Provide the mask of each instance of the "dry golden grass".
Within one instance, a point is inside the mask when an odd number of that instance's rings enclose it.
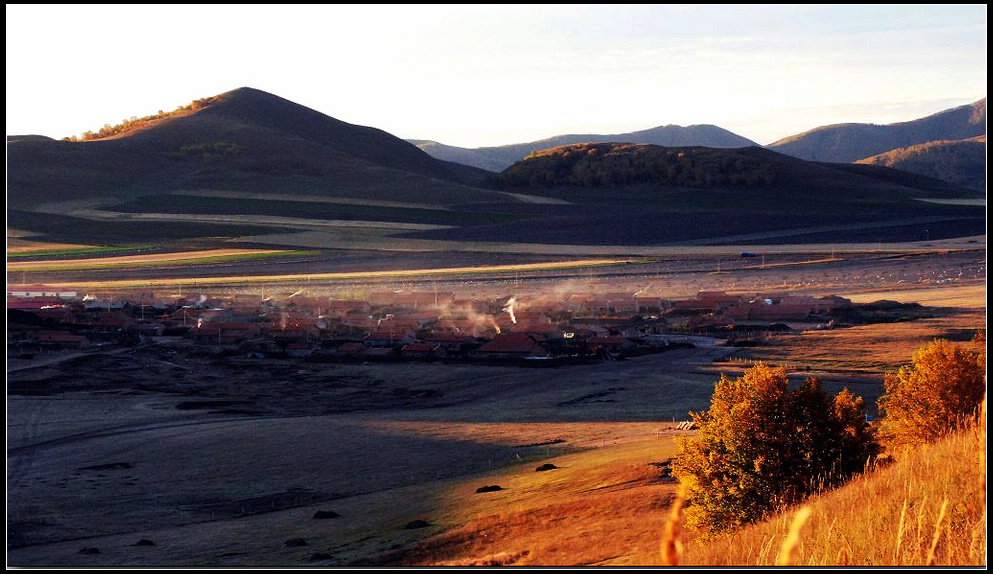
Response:
[[[670,506],[669,519],[665,527],[662,539],[661,550],[661,563],[665,566],[675,566],[679,564],[680,556],[682,552],[682,545],[679,535],[682,524],[682,509],[685,503],[686,489],[685,485],[681,484],[677,492],[676,498]]]
[[[67,251],[91,248],[91,246],[75,244],[55,243],[42,243],[23,240],[8,236],[6,251],[8,255],[14,254],[18,255],[42,252],[62,250]]]
[[[801,530],[810,516],[811,510],[809,506],[802,506],[797,512],[791,526],[788,534],[781,547],[780,552],[777,556],[776,561],[776,566],[787,566],[795,564],[795,555],[797,546],[801,538]]]
[[[535,464],[514,470],[502,471],[480,479],[481,483],[500,485],[502,490],[478,494],[465,483],[445,497],[446,516],[438,522],[453,524],[452,528],[425,540],[413,549],[390,557],[389,564],[413,566],[502,565],[531,566],[571,566],[580,565],[635,566],[659,564],[658,540],[667,519],[666,508],[676,495],[677,483],[659,479],[659,468],[649,463],[664,461],[676,452],[671,432],[663,436],[555,457],[555,469],[538,472]]]
[[[682,529],[683,498],[678,484],[659,480],[658,468],[649,463],[664,460],[674,455],[670,432],[654,439],[633,440],[601,449],[596,448],[554,457],[556,469],[535,473],[533,464],[480,477],[478,484],[500,484],[499,492],[475,493],[472,484],[461,482],[445,495],[444,513],[438,517],[442,530],[412,547],[385,557],[384,564],[411,566],[863,566],[973,566],[985,564],[985,425],[962,430],[940,443],[855,480],[842,488],[814,497],[804,505],[710,543],[698,542],[696,533]]]
[[[791,564],[809,566],[984,566],[986,562],[986,514],[984,477],[985,425],[959,431],[939,443],[910,454],[908,458],[854,480],[840,489],[817,496],[808,501],[809,518],[798,535]],[[742,566],[768,566],[776,563],[775,549],[790,543],[792,512],[787,512],[708,544],[695,543],[685,550],[681,563],[685,565]]]
[[[870,303],[883,299],[894,300],[904,302],[916,302],[926,306],[951,307],[982,308],[985,312],[985,302],[986,286],[985,282],[972,281],[954,285],[930,286],[926,285],[911,289],[870,290],[861,292],[849,290],[846,296],[855,303]]]
[[[461,510],[450,516],[457,526],[426,540],[396,563],[420,566],[588,566],[595,565],[628,566],[981,566],[986,564],[985,442],[985,403],[983,399],[978,424],[958,431],[943,441],[855,479],[842,488],[813,497],[800,508],[790,510],[717,541],[706,543],[682,528],[683,497],[679,486],[664,485],[633,463],[672,455],[654,441],[631,441],[601,453],[595,449],[555,458],[563,467],[551,473],[504,475],[506,492],[487,501],[456,497],[449,501]],[[910,354],[894,352],[903,363]]]
[[[915,350],[937,338],[955,339],[972,337],[967,331],[986,328],[986,313],[984,309],[966,310],[944,317],[936,317],[906,322],[874,324],[838,329],[778,335],[770,340],[768,345],[751,348],[743,355],[751,361],[762,361],[772,364],[784,364],[796,369],[803,369],[808,366],[814,371],[827,371],[856,374],[865,373],[894,372],[909,361]]]
[[[979,465],[982,471],[981,484],[981,489],[983,493],[984,508],[986,504],[986,491],[987,477],[986,466],[987,462],[986,451],[987,446],[986,437],[987,392],[984,392],[984,396],[980,406],[979,423],[977,426],[977,449],[980,454],[980,461]]]

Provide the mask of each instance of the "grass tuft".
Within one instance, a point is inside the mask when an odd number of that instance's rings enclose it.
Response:
[[[800,532],[806,522],[809,518],[811,511],[810,506],[803,506],[797,512],[792,524],[789,532],[781,547],[780,552],[776,560],[776,565],[781,566],[786,566],[795,564],[795,560],[796,548],[800,540]]]
[[[679,558],[682,551],[682,545],[679,539],[679,535],[681,524],[681,512],[686,496],[686,486],[681,484],[676,497],[670,507],[670,516],[665,528],[661,546],[662,565],[667,566],[675,566],[679,564]]]

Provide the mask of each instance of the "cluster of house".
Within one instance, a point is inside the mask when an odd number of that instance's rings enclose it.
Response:
[[[292,295],[279,301],[248,294],[220,298],[197,295],[162,301],[152,293],[132,293],[124,297],[94,296],[42,286],[24,286],[7,292],[8,326],[13,311],[21,313],[16,329],[8,328],[8,351],[24,353],[77,350],[99,343],[134,344],[156,337],[181,337],[199,345],[233,348],[250,356],[304,356],[320,360],[422,359],[523,360],[531,361],[570,358],[610,359],[666,349],[686,334],[716,332],[747,324],[764,325],[774,321],[815,322],[828,320],[832,310],[852,303],[840,297],[816,298],[786,294],[742,295],[704,291],[689,299],[673,300],[643,293],[571,293],[552,298],[527,296],[482,300],[457,298],[453,293],[423,292],[377,292],[357,299]]]

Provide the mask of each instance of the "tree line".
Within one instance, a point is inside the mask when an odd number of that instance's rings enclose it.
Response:
[[[134,117],[127,119],[116,125],[105,124],[101,129],[95,132],[91,130],[83,133],[78,137],[74,135],[61,139],[65,141],[77,142],[102,139],[140,129],[155,121],[163,119],[185,111],[197,111],[210,105],[218,100],[219,96],[196,99],[189,104],[178,106],[173,112],[165,112],[160,110],[157,114],[141,117]]]
[[[647,144],[605,143],[582,143],[561,146],[534,152],[500,173],[490,176],[489,181],[494,186],[508,188],[523,187],[572,186],[586,187],[627,185],[642,183],[688,187],[753,186],[771,184],[777,179],[771,165],[733,149],[715,149],[699,147],[671,148]]]

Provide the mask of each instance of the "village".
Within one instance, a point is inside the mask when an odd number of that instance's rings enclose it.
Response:
[[[39,355],[89,351],[167,341],[178,341],[252,359],[295,358],[316,361],[467,361],[548,366],[567,362],[608,361],[692,344],[689,336],[704,335],[726,340],[732,346],[755,345],[774,332],[828,328],[859,321],[860,313],[850,300],[838,296],[818,297],[787,293],[730,294],[724,291],[701,291],[691,298],[673,299],[643,292],[542,293],[460,298],[454,292],[372,291],[356,298],[294,294],[282,297],[254,294],[159,296],[151,292],[82,294],[74,290],[42,285],[8,287],[8,357],[29,360]]]

